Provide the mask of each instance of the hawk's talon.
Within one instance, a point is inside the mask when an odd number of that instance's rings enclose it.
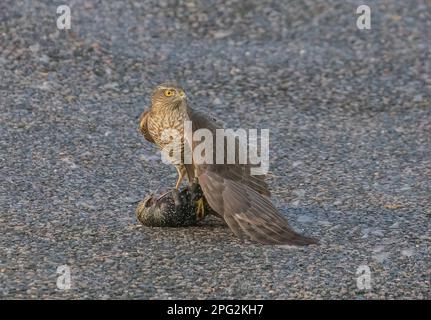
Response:
[[[191,200],[194,204],[196,208],[196,215],[198,220],[203,219],[205,216],[205,205],[204,200],[203,193],[198,182],[197,178],[195,177],[192,184],[190,188]]]
[[[194,202],[199,199],[203,197],[203,193],[201,189],[199,184],[195,181],[194,181],[190,188],[191,198],[192,202]]]
[[[196,208],[196,215],[198,219],[199,220],[204,218],[205,216],[205,208],[204,199],[202,196],[199,200],[195,201]]]

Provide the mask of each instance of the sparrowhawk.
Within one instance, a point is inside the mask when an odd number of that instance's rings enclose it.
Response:
[[[317,243],[315,239],[303,236],[294,231],[288,224],[287,220],[280,214],[270,200],[270,193],[262,175],[251,175],[251,165],[238,163],[228,164],[207,163],[199,164],[195,162],[189,163],[184,162],[183,156],[175,165],[179,173],[179,177],[175,188],[178,189],[184,177],[188,178],[190,185],[194,182],[199,184],[205,199],[214,212],[221,216],[235,235],[241,238],[250,238],[262,244],[282,244],[305,245]],[[162,138],[163,130],[174,129],[179,135],[181,152],[184,152],[184,146],[188,144],[192,150],[197,143],[184,140],[184,121],[191,121],[193,133],[199,129],[208,129],[216,138],[216,129],[222,129],[219,122],[206,114],[192,109],[189,104],[184,90],[175,83],[165,83],[156,87],[151,98],[151,108],[143,112],[140,118],[139,129],[146,139],[163,149],[167,142]],[[214,146],[218,143],[214,140]],[[199,207],[203,208],[203,203]]]

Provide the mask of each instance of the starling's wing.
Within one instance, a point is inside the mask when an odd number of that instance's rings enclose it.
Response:
[[[232,231],[239,237],[247,236],[256,241],[263,244],[279,244],[302,245],[317,244],[315,239],[303,236],[291,229],[286,220],[277,210],[266,196],[260,194],[250,187],[239,182],[228,179],[210,170],[207,170],[199,175],[199,183],[207,201],[212,209],[222,216]]]
[[[154,141],[149,131],[148,132],[147,121],[150,114],[150,110],[145,110],[141,115],[139,121],[139,131],[143,134],[145,139],[150,142],[153,143],[154,143]]]
[[[248,164],[215,164],[211,165],[204,165],[199,167],[202,169],[209,167],[220,175],[239,182],[248,186],[260,193],[269,197],[270,193],[268,186],[265,181],[265,175],[252,175],[251,172],[252,165]],[[226,159],[227,153],[227,145],[226,141],[216,141],[216,129],[221,129],[224,127],[223,123],[219,121],[213,116],[188,108],[187,111],[189,118],[192,122],[193,131],[204,128],[210,130],[213,134],[214,139],[213,144],[215,147],[217,143],[221,146],[218,149],[216,146],[215,150],[220,150],[224,147],[225,163],[227,163]],[[236,153],[237,155],[239,146],[237,142],[236,147]],[[215,151],[214,153],[214,164],[215,162]]]

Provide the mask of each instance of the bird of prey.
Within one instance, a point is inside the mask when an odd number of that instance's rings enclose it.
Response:
[[[204,198],[214,212],[221,216],[235,235],[242,239],[248,238],[263,244],[277,244],[306,245],[318,243],[315,239],[303,236],[294,231],[288,224],[287,220],[280,214],[270,200],[270,193],[262,175],[251,175],[251,165],[236,163],[231,164],[205,163],[185,163],[183,156],[175,165],[179,175],[175,188],[178,189],[183,179],[187,177],[189,184],[198,183],[203,193]],[[187,97],[183,89],[175,83],[170,82],[158,85],[153,92],[151,99],[151,107],[141,115],[139,125],[140,132],[144,135],[145,139],[163,149],[168,142],[162,136],[163,131],[173,129],[180,135],[179,151],[183,155],[185,144],[191,144],[191,148],[195,148],[196,143],[184,140],[184,121],[191,121],[193,133],[199,129],[209,129],[215,138],[216,129],[223,129],[218,121],[204,113],[192,109],[187,101]],[[202,197],[198,202],[197,214],[201,216],[204,206]]]

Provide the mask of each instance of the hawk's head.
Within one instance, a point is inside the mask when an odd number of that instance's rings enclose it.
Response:
[[[152,97],[152,106],[156,108],[178,108],[182,103],[186,101],[186,95],[183,89],[175,83],[164,83],[157,86],[154,91]]]

